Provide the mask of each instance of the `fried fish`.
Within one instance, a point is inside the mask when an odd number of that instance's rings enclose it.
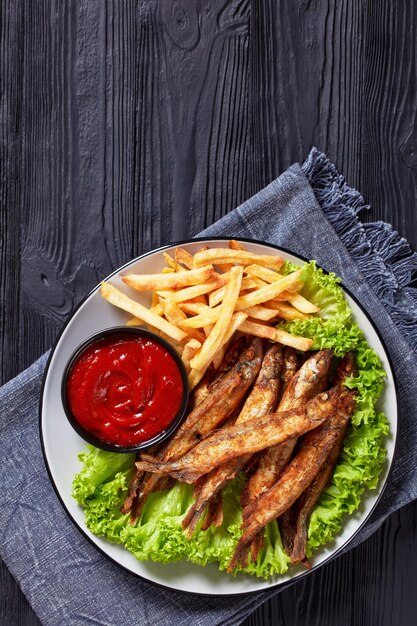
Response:
[[[232,459],[256,452],[270,446],[287,440],[293,437],[298,437],[322,424],[335,409],[337,399],[333,390],[319,394],[309,401],[302,407],[290,411],[271,414],[261,418],[256,418],[244,423],[231,425],[214,432],[201,442],[187,454],[173,462],[161,462],[157,459],[148,455],[142,455],[142,460],[136,463],[137,468],[155,473],[168,474],[183,482],[192,483],[208,472]]]
[[[280,375],[283,363],[282,354],[282,346],[274,343],[265,354],[259,374],[236,420],[236,425],[269,414],[276,406],[280,385]],[[232,460],[225,464],[220,466],[201,479],[195,488],[194,493],[195,499],[182,523],[187,532],[188,536],[192,535],[197,523],[211,499],[231,480],[244,468],[251,458],[250,454]],[[209,527],[208,520],[203,527]]]
[[[302,442],[299,450],[295,457],[286,467],[275,485],[246,507],[243,512],[243,534],[237,545],[228,569],[231,573],[239,563],[247,564],[247,553],[252,540],[268,523],[277,518],[287,511],[303,492],[312,482],[319,471],[326,461],[339,438],[341,430],[345,429],[346,421],[353,411],[355,404],[355,392],[350,390],[340,391],[340,387],[335,387],[328,393],[336,399],[329,417],[322,425],[306,435]]]

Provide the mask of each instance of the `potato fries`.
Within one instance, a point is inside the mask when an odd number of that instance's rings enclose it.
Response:
[[[199,252],[194,255],[193,266],[195,268],[199,268],[209,264],[221,264],[234,263],[245,266],[255,263],[268,268],[280,269],[283,263],[283,259],[277,256],[259,255],[242,250],[237,250],[222,248],[213,248],[208,250]]]
[[[164,298],[172,298],[176,303],[192,299],[198,296],[209,293],[223,285],[228,281],[228,275],[224,274],[222,275],[215,275],[216,278],[205,283],[183,288],[178,291],[164,291],[157,290],[158,295]]]
[[[218,369],[222,362],[229,342],[232,337],[246,319],[248,314],[242,312],[238,312],[233,315],[228,328],[224,337],[224,342],[223,346],[219,349],[217,353],[213,359],[213,365],[215,369]]]
[[[276,328],[262,324],[257,324],[247,320],[240,325],[240,330],[249,334],[275,341],[302,351],[305,351],[309,349],[313,343],[313,340],[307,338],[296,336]]]
[[[221,313],[212,330],[201,348],[190,362],[191,368],[199,370],[206,370],[216,352],[221,346],[233,314],[239,295],[243,273],[243,268],[240,266],[231,268],[225,296],[221,306]]]
[[[102,283],[101,288],[101,294],[107,301],[139,318],[145,322],[157,328],[173,339],[180,342],[187,338],[186,333],[167,321],[162,317],[154,313],[145,307],[131,299],[122,292],[112,285],[108,283]]]
[[[183,265],[188,269],[192,269],[193,267],[193,256],[187,251],[181,248],[176,248],[175,253],[175,260]]]
[[[195,339],[191,339],[185,346],[182,355],[182,359],[187,370],[189,373],[190,367],[190,361],[194,356],[198,349],[200,349],[202,344]]]
[[[300,311],[306,314],[319,312],[319,308],[297,293],[296,294],[297,288],[293,293],[294,284],[285,290],[291,293],[286,294],[286,299],[296,308]],[[282,275],[256,264],[249,266],[245,269],[245,273],[253,277],[257,277],[267,283],[273,283],[282,278]]]
[[[177,272],[172,268],[167,268],[171,272],[149,275],[127,275],[122,278],[123,282],[128,285],[139,291],[170,289],[177,289],[194,285],[198,285],[211,279],[215,274],[213,266],[209,265],[199,269],[181,272]]]
[[[230,240],[229,243],[229,248],[235,250],[245,250],[244,246],[239,242],[235,240]]]
[[[194,255],[179,246],[172,255],[167,252],[162,253],[166,266],[157,273],[148,275],[130,274],[122,277],[123,282],[137,292],[151,292],[151,306],[147,308],[109,283],[102,283],[101,294],[105,299],[134,316],[126,322],[128,326],[145,325],[170,341],[181,355],[189,375],[189,384],[191,389],[197,385],[210,365],[217,369],[222,361],[228,344],[236,331],[259,337],[304,351],[310,349],[313,342],[308,338],[293,335],[275,326],[279,320],[304,320],[320,310],[299,293],[302,286],[300,268],[288,274],[279,273],[284,260],[278,256],[260,255],[250,252],[238,241],[231,239],[225,248],[203,246]]]

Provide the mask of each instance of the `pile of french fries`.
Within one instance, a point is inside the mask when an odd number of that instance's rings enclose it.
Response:
[[[236,331],[264,338],[306,352],[313,343],[311,339],[293,335],[276,327],[280,320],[304,319],[319,312],[318,308],[299,293],[303,285],[300,280],[301,270],[297,270],[285,276],[279,273],[284,260],[278,256],[260,255],[249,252],[237,241],[231,240],[228,248],[203,248],[193,255],[181,247],[175,248],[175,258],[166,252],[163,253],[166,264],[161,273],[149,275],[127,275],[122,278],[123,282],[137,292],[152,291],[151,307],[147,308],[109,283],[101,284],[101,295],[110,303],[134,316],[127,322],[128,326],[144,325],[170,342],[180,354],[188,372],[190,389],[197,385],[211,364],[217,369],[221,363],[229,342]]]

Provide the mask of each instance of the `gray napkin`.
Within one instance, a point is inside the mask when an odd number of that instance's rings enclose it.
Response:
[[[2,504],[0,508],[0,544],[2,557],[43,623],[49,625],[61,624],[67,626],[97,623],[112,626],[130,623],[160,625],[177,622],[183,626],[238,624],[258,605],[278,590],[248,596],[223,598],[196,597],[156,587],[127,573],[104,557],[84,538],[67,517],[50,484],[41,453],[38,431],[38,404],[42,377],[47,358],[46,354],[27,370],[0,389],[0,433]],[[400,407],[400,432],[396,458],[387,488],[370,521],[349,548],[363,540],[373,532],[389,514],[417,497],[417,407],[414,399],[417,389],[417,290],[411,286],[412,274],[417,268],[417,256],[389,225],[383,223],[361,224],[357,213],[365,208],[361,195],[348,187],[324,155],[314,149],[302,167],[295,165],[259,193],[205,231],[201,235],[220,235],[252,238],[283,246],[306,257],[316,259],[321,266],[340,275],[344,283],[362,303],[377,325],[387,345],[397,377]]]

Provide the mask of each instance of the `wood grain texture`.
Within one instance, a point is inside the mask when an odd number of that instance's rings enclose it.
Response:
[[[417,57],[416,45],[417,9],[415,4],[380,0],[300,0],[106,0],[2,0],[1,21],[0,262],[1,266],[0,333],[2,354],[0,380],[6,382],[48,349],[77,301],[113,269],[142,252],[174,240],[189,237],[221,217],[281,173],[290,164],[304,159],[313,144],[324,151],[374,208],[364,219],[386,219],[417,248]],[[264,624],[323,626],[415,624],[417,598],[412,585],[417,558],[416,503],[397,513],[366,543],[272,599],[245,622],[245,626]],[[0,571],[0,624],[38,624],[36,617],[4,567]]]

